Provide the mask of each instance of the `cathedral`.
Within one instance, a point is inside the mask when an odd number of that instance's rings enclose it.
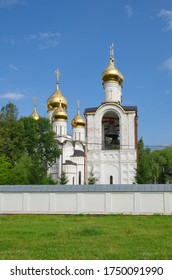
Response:
[[[114,49],[113,44],[110,48],[110,53],[109,64],[102,74],[102,80],[104,95],[104,99],[101,104],[97,107],[86,108],[84,113],[85,119],[81,116],[79,104],[76,115],[71,122],[72,130],[72,135],[68,135],[67,130],[68,117],[67,110],[68,103],[59,88],[59,70],[56,71],[56,91],[47,99],[48,116],[53,128],[57,142],[62,151],[61,155],[49,170],[49,174],[54,180],[58,181],[63,171],[68,179],[68,184],[73,185],[78,185],[87,184],[91,175],[96,179],[97,184],[133,184],[135,180],[137,161],[137,106],[123,106],[122,101],[122,96],[123,76],[115,66],[114,55]],[[32,115],[35,119],[39,117],[36,111],[36,104]]]

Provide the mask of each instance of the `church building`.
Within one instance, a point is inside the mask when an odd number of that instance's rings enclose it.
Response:
[[[76,115],[71,122],[72,130],[72,135],[68,135],[67,130],[68,117],[67,110],[68,104],[67,100],[63,95],[59,87],[59,70],[56,71],[56,88],[54,93],[48,98],[47,103],[48,113],[49,119],[52,124],[57,142],[62,151],[60,158],[58,158],[48,172],[57,182],[64,171],[68,179],[68,184],[73,185],[80,184],[87,184],[89,179],[90,174],[94,175],[98,184],[133,184],[135,181],[137,158],[137,106],[123,106],[122,101],[122,94],[123,76],[115,66],[114,57],[114,48],[112,44],[110,50],[110,55],[109,64],[102,74],[102,78],[104,95],[104,101],[102,93],[102,103],[97,107],[86,108],[84,114],[85,118],[81,116],[79,103]],[[34,115],[36,109],[34,109]]]

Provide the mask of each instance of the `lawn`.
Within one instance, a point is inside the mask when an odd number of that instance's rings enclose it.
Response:
[[[83,260],[102,260],[143,259],[147,260],[152,259],[159,259],[172,260],[172,216],[163,216],[159,215],[149,216],[136,216],[114,215],[101,216],[91,215],[66,216],[50,215],[2,215],[0,218],[0,260],[16,259],[20,260],[24,259],[28,259],[32,260],[39,259],[43,260],[48,259],[74,260],[78,259]]]

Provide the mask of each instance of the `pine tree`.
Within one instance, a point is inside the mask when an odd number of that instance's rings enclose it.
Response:
[[[62,171],[61,176],[59,178],[59,184],[62,185],[66,185],[69,181],[67,176],[65,172],[66,171]]]
[[[89,172],[88,183],[90,185],[95,185],[98,180],[97,176],[96,178],[93,171],[93,167],[92,166],[90,173]]]

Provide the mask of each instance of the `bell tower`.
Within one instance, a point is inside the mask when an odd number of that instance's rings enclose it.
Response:
[[[108,67],[104,71],[102,75],[102,81],[104,93],[104,101],[99,107],[87,108],[85,110],[86,124],[86,148],[85,146],[86,154],[86,184],[91,170],[98,179],[98,184],[132,184],[135,182],[135,178],[137,158],[137,106],[126,106],[122,105],[122,94],[123,76],[115,66],[114,59],[114,47],[112,43],[110,50],[110,58]]]

